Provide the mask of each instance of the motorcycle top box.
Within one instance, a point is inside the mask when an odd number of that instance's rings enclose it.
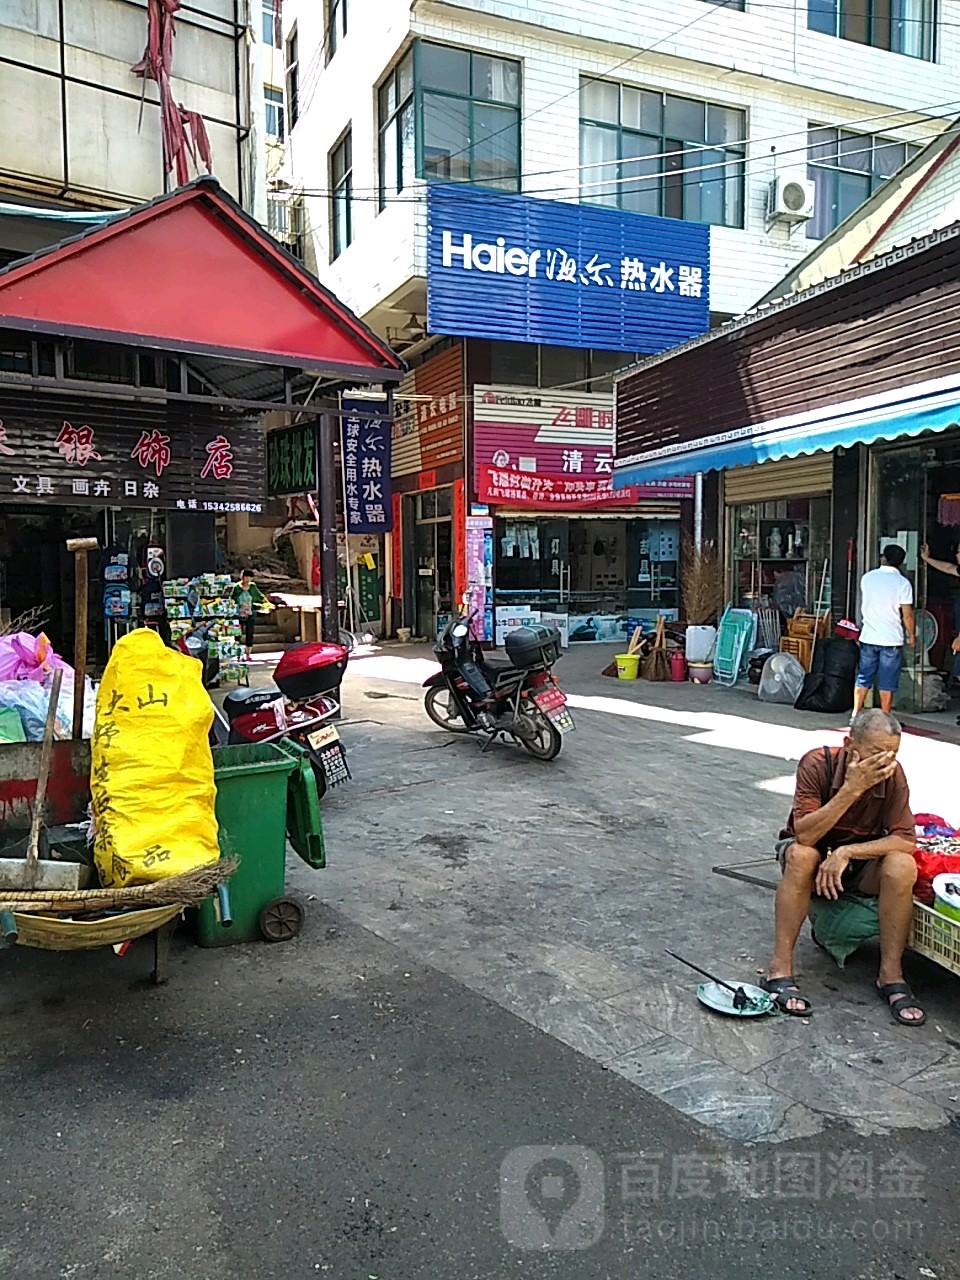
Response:
[[[348,663],[348,651],[340,645],[323,642],[311,642],[294,646],[283,655],[274,672],[274,681],[284,696],[293,701],[298,701],[334,692],[340,685]]]
[[[561,657],[561,639],[559,630],[553,625],[533,623],[509,631],[505,639],[505,648],[507,656],[515,667],[525,670],[539,666],[551,666]]]

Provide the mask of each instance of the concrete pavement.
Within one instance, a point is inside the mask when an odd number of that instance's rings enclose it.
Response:
[[[607,648],[572,648],[557,669],[576,709],[577,726],[555,763],[544,765],[505,744],[481,755],[475,742],[437,730],[421,712],[419,683],[433,667],[429,651],[423,646],[378,653],[353,663],[345,693],[355,786],[333,794],[326,808],[341,849],[323,879],[323,896],[348,916],[730,1139],[752,1143],[814,1136],[838,1122],[863,1135],[910,1129],[943,1130],[960,1110],[960,1016],[956,977],[919,957],[910,957],[908,975],[928,1010],[928,1024],[918,1031],[895,1026],[873,991],[877,950],[867,945],[842,972],[805,937],[798,951],[798,970],[817,1011],[814,1018],[741,1021],[709,1015],[695,1001],[696,978],[663,954],[668,946],[722,976],[752,979],[767,962],[772,939],[772,893],[711,875],[712,864],[748,861],[766,854],[787,812],[796,758],[812,746],[841,738],[837,721],[759,704],[751,691],[608,681],[597,674],[610,657]],[[960,775],[960,745],[907,734],[901,751],[918,807],[960,821],[954,778]]]
[[[329,870],[315,874],[292,858],[289,875],[308,901],[307,928],[295,943],[202,952],[180,938],[167,988],[144,987],[149,950],[61,955],[17,950],[0,955],[0,1026],[0,1268],[16,1280],[294,1280],[503,1280],[504,1276],[737,1280],[760,1267],[780,1280],[957,1280],[958,1046],[955,979],[921,962],[909,971],[932,1016],[922,1032],[895,1029],[872,992],[868,953],[841,976],[805,941],[799,965],[819,1013],[808,1022],[765,1020],[749,1027],[710,1016],[695,1003],[696,978],[669,966],[664,945],[738,977],[749,977],[769,948],[772,895],[709,875],[712,862],[757,856],[782,818],[785,786],[810,721],[788,710],[771,715],[739,692],[619,685],[595,676],[606,651],[572,654],[558,670],[578,704],[578,728],[552,766],[500,745],[487,754],[432,727],[419,707],[422,648],[352,663],[344,729],[356,778],[325,801]],[[919,785],[940,794],[954,758],[932,739],[911,739],[905,750]]]
[[[66,956],[25,951],[2,956],[0,1071],[0,1269],[18,1280],[503,1280],[507,1276],[676,1280],[737,1280],[764,1263],[779,1280],[889,1280],[957,1276],[957,1140],[915,1133],[865,1139],[838,1129],[809,1142],[746,1151],[436,970],[312,901],[305,933],[294,943],[203,952],[181,941],[167,988],[143,988],[148,948],[137,946],[121,961],[103,952]]]

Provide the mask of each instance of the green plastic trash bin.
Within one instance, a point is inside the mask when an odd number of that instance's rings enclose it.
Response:
[[[199,944],[208,947],[253,941],[262,937],[275,942],[296,936],[303,922],[303,909],[295,900],[285,898],[285,865],[289,777],[297,765],[294,757],[273,744],[227,746],[214,750],[216,806],[221,856],[239,858],[238,868],[228,883],[232,924],[228,927],[222,921],[218,899],[207,900],[198,910],[197,931]]]
[[[293,757],[295,765],[288,782],[287,833],[291,844],[300,857],[315,870],[325,867],[325,853],[319,796],[315,771],[307,749],[286,738],[278,744],[285,752]]]

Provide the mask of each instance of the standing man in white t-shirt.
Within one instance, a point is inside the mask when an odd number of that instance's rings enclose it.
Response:
[[[854,717],[863,709],[868,691],[873,688],[875,681],[879,685],[881,709],[889,714],[898,688],[903,659],[904,642],[912,649],[915,645],[915,620],[912,585],[901,572],[906,553],[899,545],[891,544],[883,549],[880,567],[865,574],[861,581],[861,608],[860,661],[854,696]]]

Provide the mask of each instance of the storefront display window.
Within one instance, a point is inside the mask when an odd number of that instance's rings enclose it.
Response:
[[[728,543],[732,551],[733,602],[737,607],[756,608],[776,607],[784,620],[800,609],[814,609],[820,600],[822,608],[829,609],[833,603],[830,564],[831,525],[831,500],[829,495],[783,499],[739,505],[730,509]]]
[[[569,619],[569,639],[617,640],[627,631],[630,618],[653,620],[660,612],[670,620],[679,618],[679,557],[680,523],[677,519],[597,518],[557,520],[530,518],[498,518],[494,523],[495,593],[498,615],[512,609],[528,609]]]

